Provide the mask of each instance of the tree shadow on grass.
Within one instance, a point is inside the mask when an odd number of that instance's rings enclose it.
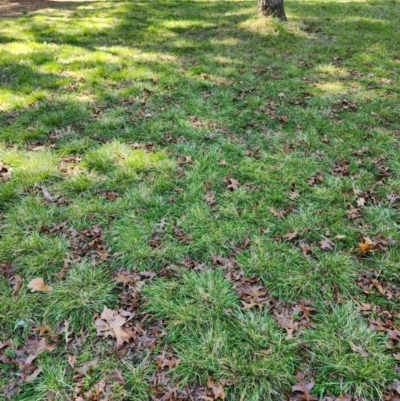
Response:
[[[51,0],[4,0],[0,6],[0,19],[5,18],[25,16],[33,12],[39,12],[45,9],[53,9],[72,10],[78,7],[83,5],[92,3],[94,1],[82,0],[65,1]]]
[[[246,21],[257,16],[253,1],[238,1],[190,2],[174,0],[154,1],[150,3],[142,1],[118,3],[121,7],[111,7],[113,3],[101,3],[92,9],[85,9],[85,3],[72,3],[81,6],[72,16],[62,20],[47,15],[44,19],[31,16],[19,20],[24,32],[33,40],[47,49],[27,56],[33,62],[28,71],[19,70],[20,56],[9,56],[12,65],[4,77],[13,76],[14,84],[7,86],[17,93],[24,94],[31,83],[37,88],[53,90],[57,88],[72,101],[73,96],[85,92],[90,100],[76,101],[81,105],[85,103],[91,108],[118,109],[113,113],[102,113],[84,126],[82,134],[89,135],[102,129],[105,136],[128,136],[136,132],[151,132],[152,140],[157,139],[163,131],[176,131],[185,127],[169,122],[175,119],[190,121],[190,115],[201,116],[205,119],[226,121],[234,108],[239,117],[231,123],[244,127],[254,120],[263,120],[256,115],[258,105],[251,105],[240,95],[244,81],[255,96],[275,98],[279,93],[290,93],[295,97],[311,89],[311,84],[297,80],[300,73],[309,74],[315,64],[350,64],[368,53],[368,63],[381,67],[381,54],[369,52],[376,44],[376,30],[380,32],[382,50],[394,50],[390,37],[394,25],[395,15],[389,20],[380,20],[377,11],[384,2],[354,3],[325,3],[319,6],[314,3],[288,1],[287,6],[289,17],[301,24],[301,31],[272,20],[265,20],[268,29],[253,29]],[[48,74],[37,68],[45,63],[62,60],[63,70],[69,72],[68,80],[56,74]],[[154,98],[161,103],[180,106],[183,98],[189,99],[188,104],[173,112],[160,111],[152,102]],[[218,87],[229,99],[213,99],[214,106],[203,96],[203,92],[211,92]],[[38,137],[53,128],[50,117],[38,130]],[[70,46],[79,52],[79,56],[63,55],[63,45]],[[59,107],[58,93],[44,102],[51,111],[53,104]],[[15,81],[20,76],[30,75],[28,87]],[[143,105],[143,90],[154,92]],[[127,107],[132,115],[120,120],[115,115],[126,113]],[[69,95],[67,86],[74,82],[77,86]],[[58,129],[62,121],[55,117],[53,126]],[[24,111],[20,109],[21,122],[31,120],[23,118]],[[34,112],[30,106],[26,112],[34,117]],[[395,66],[395,61],[389,58],[385,62]],[[90,24],[101,19],[108,23]],[[275,120],[270,125],[277,127],[280,123]],[[357,39],[362,36],[362,47]],[[323,48],[323,54],[317,54]],[[314,55],[310,61],[308,55]],[[294,122],[285,127],[290,128]]]

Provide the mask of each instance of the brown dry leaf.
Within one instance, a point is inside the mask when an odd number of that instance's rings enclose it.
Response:
[[[106,337],[110,336],[116,338],[117,342],[117,345],[121,345],[125,342],[129,341],[132,336],[132,332],[127,332],[121,327],[130,319],[127,319],[127,316],[122,316],[120,312],[126,312],[121,310],[117,311],[113,311],[106,307],[105,306],[100,318],[95,319],[95,324],[98,335]],[[123,315],[132,315],[128,311]]]
[[[349,340],[348,342],[353,352],[360,354],[363,357],[368,357],[369,355],[366,351],[365,352],[360,344],[360,346],[356,346],[353,341]]]
[[[149,245],[153,248],[160,248],[161,244],[162,244],[162,240],[159,234],[155,233],[154,232],[150,238],[149,243]]]
[[[366,253],[371,251],[375,249],[375,243],[368,237],[363,238],[364,242],[358,244],[359,246],[359,252],[362,253]]]
[[[288,196],[292,201],[293,199],[293,201],[297,199],[301,196],[299,191],[297,190],[292,190],[288,192]]]
[[[351,220],[355,220],[361,217],[361,214],[360,209],[351,207],[347,214],[349,219]]]
[[[285,239],[289,241],[291,241],[297,237],[298,233],[297,229],[296,231],[292,232],[287,232],[283,237],[283,239]]]
[[[183,244],[187,244],[191,242],[192,239],[190,235],[185,234],[183,230],[177,226],[177,221],[174,221],[173,224],[173,232],[178,241]]]
[[[55,197],[51,195],[49,191],[45,187],[41,187],[42,192],[43,196],[44,199],[48,202],[52,203],[56,203],[58,201],[58,197]]]
[[[297,374],[297,376],[296,376],[300,381],[300,383],[296,385],[292,386],[292,391],[302,393],[298,395],[299,399],[305,401],[318,401],[318,398],[309,394],[309,391],[314,387],[314,383],[315,382],[311,381],[307,383],[304,380],[304,376]]]
[[[388,200],[390,204],[393,204],[400,200],[400,195],[398,194],[392,193],[387,195],[387,200]]]
[[[121,345],[125,342],[128,342],[132,337],[132,333],[129,333],[127,332],[119,326],[115,327],[113,327],[113,331],[115,335],[115,337],[117,341],[117,345]]]
[[[41,366],[35,369],[33,373],[24,377],[24,382],[31,383],[43,370]]]
[[[284,214],[283,211],[277,210],[271,207],[269,207],[268,210],[276,217],[280,218],[284,218]]]
[[[179,158],[178,159],[178,164],[192,164],[194,163],[191,157],[192,156],[183,156]]]
[[[370,151],[368,147],[362,147],[362,148],[355,150],[352,151],[352,153],[353,155],[361,157],[362,156],[365,154],[368,154]]]
[[[134,280],[129,274],[125,273],[119,273],[114,276],[114,280],[118,283],[120,283],[124,285],[124,286],[132,282],[134,282]]]
[[[106,193],[105,196],[107,200],[114,201],[118,198],[118,193],[110,191]]]
[[[229,165],[226,161],[225,159],[222,159],[218,164],[222,166],[229,166]]]
[[[322,182],[323,180],[323,176],[321,172],[317,172],[313,177],[308,180],[308,185],[313,186],[314,186]]]
[[[124,377],[123,377],[121,372],[116,368],[113,373],[112,378],[118,383],[122,385],[125,385],[125,381]]]
[[[13,284],[13,290],[12,295],[15,296],[18,292],[22,285],[23,281],[22,277],[18,275],[15,275],[10,281],[11,284]]]
[[[175,367],[179,364],[180,360],[180,359],[177,358],[171,353],[163,351],[160,355],[153,357],[156,362],[157,368],[161,370],[162,369],[166,368],[171,369]]]
[[[322,238],[324,238],[323,240],[319,242],[320,246],[320,249],[324,251],[333,251],[335,247],[335,245],[329,238],[325,237]]]
[[[332,171],[335,174],[343,176],[348,176],[349,174],[349,167],[350,163],[343,158],[340,158],[338,162],[335,163],[333,168]]]
[[[279,218],[283,218],[288,215],[293,211],[293,206],[292,204],[287,207],[283,209],[279,210],[273,209],[275,208],[269,207],[268,209],[274,216]]]
[[[10,178],[11,174],[11,169],[6,167],[5,165],[0,162],[0,181],[6,181]]]
[[[52,291],[53,288],[50,286],[46,285],[43,279],[39,277],[32,280],[28,283],[28,288],[30,288],[32,292],[38,291],[43,292],[47,292]]]
[[[272,348],[268,348],[270,349],[263,350],[259,352],[259,354],[267,356],[272,354],[273,351]]]
[[[307,257],[313,255],[313,247],[311,245],[301,241],[299,244],[299,248],[301,249],[303,255]]]
[[[311,318],[310,312],[314,312],[317,310],[313,307],[309,305],[311,305],[311,302],[308,300],[302,299],[303,300],[299,301],[298,305],[300,308],[306,321],[309,322]]]
[[[207,387],[212,393],[212,400],[217,400],[219,399],[224,400],[225,398],[225,393],[221,384],[219,383],[215,383],[214,380],[210,379],[207,383]]]
[[[36,356],[45,351],[47,351],[51,352],[56,348],[56,344],[49,344],[46,342],[46,338],[41,338],[40,340],[36,339],[32,340],[27,340],[26,343],[28,353]]]
[[[68,358],[68,362],[72,369],[73,369],[75,368],[76,358],[77,360],[76,356],[72,355],[69,355]]]
[[[279,326],[285,329],[287,333],[286,340],[292,339],[293,337],[293,333],[298,330],[299,326],[299,322],[294,320],[292,316],[289,316],[275,312],[274,318]]]
[[[236,180],[227,176],[224,178],[224,182],[228,184],[228,186],[227,188],[232,191],[236,190],[236,189],[240,188],[240,183]]]
[[[380,232],[374,237],[372,241],[373,241],[377,250],[382,251],[386,251],[388,246],[391,245],[396,244],[396,241],[394,240],[390,237],[384,237],[382,236],[382,232]]]
[[[210,206],[214,206],[216,205],[215,192],[211,191],[210,191],[206,193],[204,199],[205,197],[205,202]]]
[[[357,207],[363,207],[365,205],[366,201],[367,200],[363,197],[359,197],[361,198],[357,199],[356,204],[357,202]]]

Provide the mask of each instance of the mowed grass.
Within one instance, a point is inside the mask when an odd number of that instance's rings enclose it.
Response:
[[[11,264],[24,281],[16,295],[6,276],[0,278],[0,341],[11,340],[15,351],[44,324],[54,330],[63,325],[81,340],[76,367],[99,357],[85,384],[88,391],[102,377],[110,377],[116,367],[123,372],[125,384],[106,388],[112,400],[151,400],[153,356],[168,348],[181,360],[171,373],[176,386],[233,381],[225,390],[227,400],[276,400],[291,392],[298,369],[314,379],[313,396],[349,394],[376,401],[396,377],[395,343],[387,343],[387,335],[371,330],[359,311],[362,303],[375,303],[395,313],[400,309],[398,297],[388,299],[377,292],[367,299],[356,283],[364,271],[377,270],[380,280],[399,287],[400,250],[396,243],[381,252],[358,254],[362,238],[380,235],[399,241],[399,200],[390,201],[400,194],[400,74],[400,4],[386,1],[285,1],[288,23],[258,17],[255,0],[155,0],[123,2],[77,2],[64,8],[63,3],[11,18],[0,18],[0,161],[11,174],[0,183],[0,261]],[[118,291],[112,277],[118,269],[160,272],[166,265],[177,264],[190,258],[209,267],[199,272],[177,268],[169,279],[161,275],[144,286],[140,311],[164,322],[167,334],[154,350],[137,358],[118,359],[111,342],[97,338],[92,316],[107,307],[118,308]],[[232,258],[246,275],[259,278],[273,297],[289,304],[308,298],[316,310],[311,324],[288,338],[267,308],[244,310],[232,283],[226,279],[224,271],[213,264],[213,255]],[[68,363],[68,343],[62,341],[55,351],[38,356],[43,370],[32,383],[26,383],[14,400],[72,399],[75,372]],[[67,234],[44,229],[64,222],[81,232],[100,223],[108,256],[98,261],[85,254],[68,267],[61,280],[59,274],[72,248]],[[31,293],[26,284],[40,276],[54,289],[48,293]],[[12,366],[5,364],[0,368],[0,386],[8,386]],[[163,229],[156,247],[150,240],[161,224]],[[326,237],[335,244],[326,251],[318,245]],[[174,231],[175,225],[190,237],[183,241]],[[251,241],[246,249],[234,251],[246,237]],[[348,341],[362,348],[368,356],[353,351]],[[45,190],[66,202],[50,202]],[[358,208],[360,217],[349,218],[350,208]],[[239,181],[233,191],[228,188],[230,178]],[[301,244],[310,244],[312,252],[302,251]],[[322,182],[309,182],[321,172]],[[294,241],[283,236],[296,232]]]

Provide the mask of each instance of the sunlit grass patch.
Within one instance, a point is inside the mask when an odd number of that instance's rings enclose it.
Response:
[[[12,167],[13,171],[11,179],[17,182],[19,185],[24,186],[35,184],[39,184],[51,178],[56,178],[58,175],[56,168],[56,158],[54,154],[48,151],[31,152],[9,151],[7,150],[0,153],[0,157],[4,162]]]

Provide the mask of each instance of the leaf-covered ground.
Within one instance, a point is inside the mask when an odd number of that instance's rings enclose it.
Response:
[[[399,77],[400,4],[394,1],[348,1],[286,0],[288,24],[257,17],[256,0],[145,0],[125,2],[35,2],[31,9],[6,3],[0,28],[0,385],[5,400],[112,400],[153,401],[186,400],[396,401],[400,399],[400,290],[399,267],[400,144]]]

